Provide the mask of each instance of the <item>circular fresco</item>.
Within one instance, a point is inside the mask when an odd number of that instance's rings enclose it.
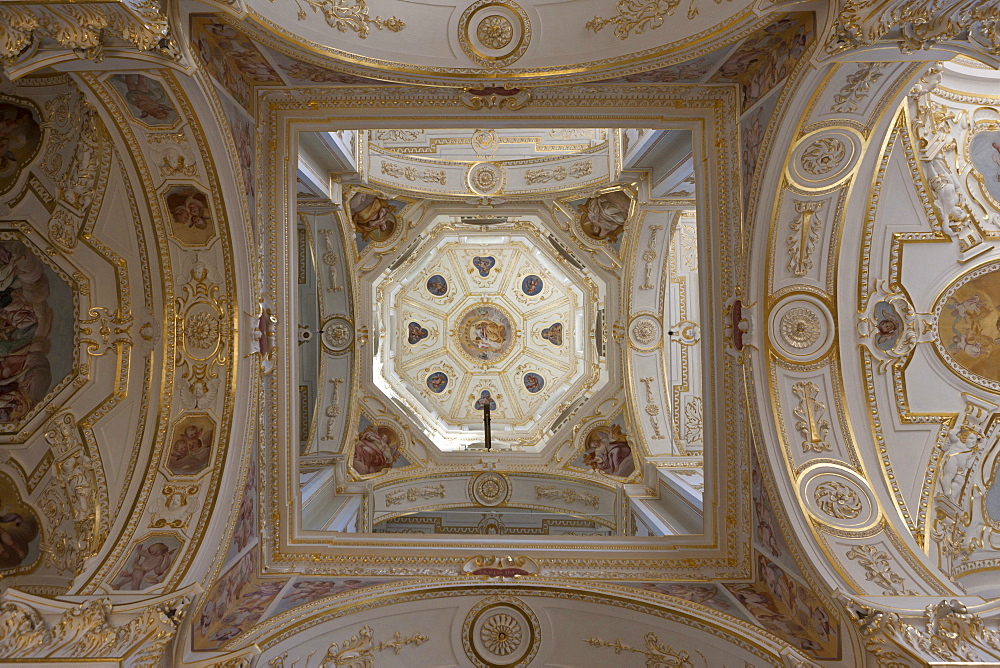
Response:
[[[511,317],[503,310],[492,304],[479,304],[466,311],[459,320],[455,333],[460,349],[470,358],[480,364],[488,364],[496,362],[506,357],[513,347],[515,335]]]
[[[961,276],[939,296],[934,308],[936,327],[934,344],[937,351],[950,369],[964,379],[991,390],[1000,390],[1000,262],[995,261],[981,266]]]

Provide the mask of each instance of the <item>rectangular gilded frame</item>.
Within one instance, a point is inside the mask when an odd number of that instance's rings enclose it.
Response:
[[[266,247],[272,249],[265,259],[265,293],[279,306],[288,302],[292,291],[295,188],[298,133],[343,129],[435,127],[681,127],[693,129],[695,166],[698,177],[699,245],[701,255],[705,454],[704,534],[660,537],[566,537],[477,539],[473,545],[461,537],[315,532],[301,529],[295,428],[297,409],[291,375],[281,370],[293,368],[290,346],[279,346],[274,373],[262,376],[265,433],[260,453],[262,542],[264,570],[330,575],[454,576],[463,574],[463,566],[478,556],[523,557],[536,566],[540,576],[577,578],[671,580],[742,579],[751,575],[750,447],[745,404],[741,393],[743,366],[726,335],[726,309],[747,274],[743,242],[737,93],[735,86],[639,85],[534,88],[529,103],[519,111],[500,107],[471,110],[462,105],[460,90],[388,86],[320,88],[264,94],[257,109],[269,143],[259,149],[258,163],[263,167],[262,218]],[[277,341],[296,341],[295,323],[278,320]]]

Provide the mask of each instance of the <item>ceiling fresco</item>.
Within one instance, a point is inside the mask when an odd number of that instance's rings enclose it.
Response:
[[[771,2],[764,0],[413,2],[409,0],[177,0],[167,13],[153,2],[69,3],[0,3],[0,663],[275,668],[378,665],[441,666],[591,665],[908,667],[1000,664],[1000,372],[1000,184],[999,8],[960,0]],[[483,407],[491,413],[493,450],[483,449]]]

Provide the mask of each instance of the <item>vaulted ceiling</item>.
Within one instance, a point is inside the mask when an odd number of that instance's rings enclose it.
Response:
[[[717,0],[414,3],[408,0],[182,0],[165,4],[122,2],[0,4],[0,662],[102,660],[111,665],[272,666],[758,665],[996,665],[999,660],[1000,457],[1000,286],[1000,11],[986,3]],[[484,449],[483,404],[491,406],[491,450]]]

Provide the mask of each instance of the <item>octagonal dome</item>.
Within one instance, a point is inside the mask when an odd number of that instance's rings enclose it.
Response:
[[[384,334],[374,365],[375,385],[407,407],[433,443],[442,450],[458,450],[484,441],[482,403],[491,401],[493,442],[499,446],[531,450],[542,448],[558,415],[580,394],[594,389],[607,375],[594,345],[593,328],[604,297],[603,283],[550,251],[549,244],[529,222],[481,229],[443,222],[430,232],[431,238],[402,268],[386,270],[373,285],[378,298],[377,317]]]

